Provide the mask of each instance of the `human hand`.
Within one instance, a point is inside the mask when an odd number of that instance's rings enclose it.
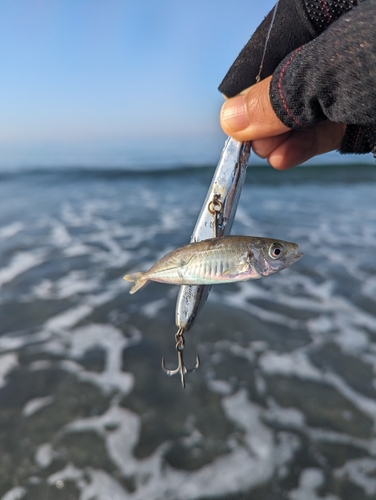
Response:
[[[317,155],[336,149],[343,154],[353,153],[362,154],[372,151],[376,158],[376,121],[374,107],[376,100],[376,40],[370,20],[375,16],[376,0],[355,4],[349,0],[341,2],[334,0],[279,0],[277,13],[266,45],[273,14],[273,9],[257,29],[232,65],[219,87],[220,92],[230,100],[224,104],[221,115],[221,126],[226,133],[239,140],[251,140],[254,151],[277,169],[287,169]],[[252,85],[258,79],[261,68],[262,82]]]
[[[242,92],[237,96],[226,101],[222,107],[220,118],[220,122],[224,132],[239,141],[252,141],[252,149],[259,157],[267,159],[271,166],[279,170],[284,170],[302,163],[315,156],[340,148],[345,131],[347,125],[333,122],[327,120],[319,123],[313,127],[294,131],[285,126],[277,117],[270,103],[269,90],[271,77],[268,77]]]

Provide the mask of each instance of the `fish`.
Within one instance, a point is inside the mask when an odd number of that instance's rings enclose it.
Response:
[[[208,285],[244,281],[252,279],[256,279],[276,273],[288,267],[300,259],[302,255],[297,244],[281,240],[261,237],[232,235],[223,237],[207,239],[197,242],[193,242],[178,248],[165,255],[146,272],[137,272],[125,275],[123,279],[135,283],[130,290],[131,295],[135,293],[149,281],[178,285]]]

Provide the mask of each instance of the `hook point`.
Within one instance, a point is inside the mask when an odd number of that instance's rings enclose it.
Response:
[[[188,369],[184,364],[183,355],[184,345],[184,341],[183,332],[179,329],[176,336],[177,341],[176,345],[176,349],[178,357],[178,364],[177,368],[173,369],[167,369],[165,365],[165,359],[166,358],[162,357],[162,368],[168,376],[172,376],[179,373],[180,375],[182,387],[185,388],[186,384],[185,383],[185,374],[194,372],[199,367],[200,363],[199,357],[200,356],[196,355],[196,360],[194,368]]]

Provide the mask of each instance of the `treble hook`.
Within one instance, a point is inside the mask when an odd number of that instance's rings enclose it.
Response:
[[[165,367],[165,360],[163,356],[162,361],[162,368],[168,376],[172,376],[176,374],[180,373],[182,387],[185,388],[185,374],[193,372],[199,367],[200,363],[198,354],[196,357],[196,362],[194,368],[188,369],[184,364],[183,356],[183,352],[185,344],[184,333],[184,329],[180,327],[175,335],[176,343],[176,349],[178,356],[178,365],[176,369],[170,370]]]

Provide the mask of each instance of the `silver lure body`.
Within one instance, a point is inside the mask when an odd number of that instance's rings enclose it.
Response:
[[[199,215],[191,237],[191,242],[199,241],[215,237],[225,236],[230,234],[245,179],[251,148],[250,142],[241,143],[229,137],[226,142],[216,169],[210,186]],[[184,331],[189,330],[206,300],[210,291],[210,285],[183,285],[180,289],[176,304],[175,319],[177,327]]]

